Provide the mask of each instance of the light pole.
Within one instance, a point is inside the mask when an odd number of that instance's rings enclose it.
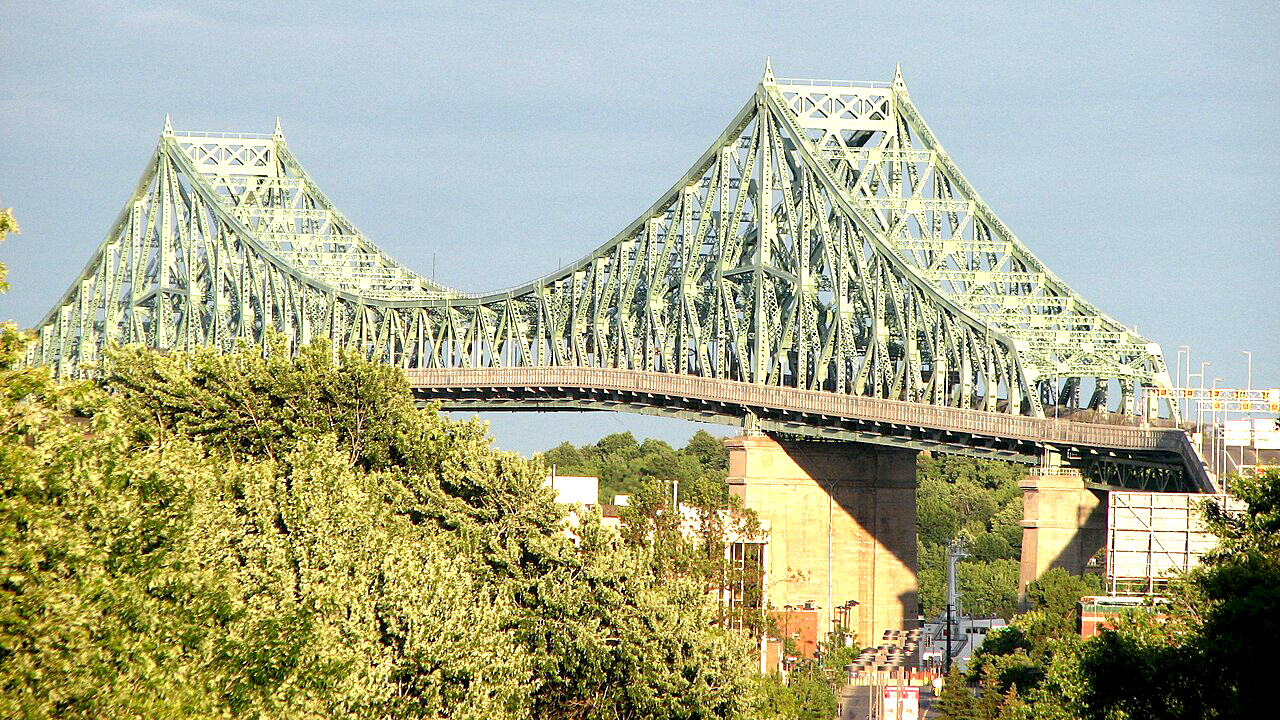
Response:
[[[1247,393],[1246,397],[1250,403],[1250,409],[1252,409],[1252,399],[1251,395],[1252,389],[1252,356],[1251,351],[1241,351],[1247,358]],[[1251,413],[1247,416],[1251,418]]]
[[[1251,393],[1252,385],[1252,372],[1251,368],[1252,362],[1252,356],[1251,351],[1240,351],[1247,356],[1247,388]]]
[[[1222,457],[1225,450],[1225,436],[1219,443],[1218,434],[1218,416],[1219,412],[1217,408],[1212,409],[1214,461],[1215,473],[1218,475],[1220,483],[1225,470],[1225,458]],[[1217,394],[1217,384],[1224,379],[1215,376],[1212,381],[1212,388],[1211,396],[1215,404],[1221,404]],[[1225,422],[1225,411],[1222,416]]]
[[[1190,349],[1188,345],[1180,345],[1178,348],[1178,354],[1177,358],[1178,364],[1178,369],[1176,370],[1175,385],[1183,386],[1182,364],[1182,357],[1185,352],[1186,358],[1186,384],[1189,385],[1191,361]],[[1181,397],[1175,396],[1175,400],[1181,410]]]
[[[969,553],[966,548],[966,543],[963,537],[958,537],[948,544],[947,601],[946,648],[944,659],[944,671],[949,674],[951,667],[953,635],[953,613],[959,619],[960,611],[956,580],[955,565],[957,560],[963,557],[967,557]]]
[[[1251,351],[1241,351],[1247,358],[1247,386],[1246,399],[1249,404],[1250,411],[1245,414],[1246,420],[1252,421],[1252,356]],[[1244,471],[1244,447],[1242,443],[1240,454],[1240,473],[1243,477]],[[1257,466],[1256,449],[1254,465]],[[1252,427],[1249,432],[1252,433]]]
[[[1199,388],[1201,391],[1201,397],[1196,401],[1198,420],[1197,418],[1198,430],[1203,433],[1202,425],[1203,423],[1203,391],[1205,388],[1205,375],[1208,367],[1212,364],[1207,361],[1201,362],[1201,370],[1198,376],[1200,381]]]

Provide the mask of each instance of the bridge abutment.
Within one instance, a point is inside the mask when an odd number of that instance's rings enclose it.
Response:
[[[1023,492],[1024,509],[1022,545],[1019,578],[1019,602],[1025,606],[1026,586],[1052,567],[1061,567],[1076,575],[1083,574],[1090,559],[1106,545],[1107,500],[1105,492],[1088,489],[1079,474],[1043,474],[1031,473],[1018,484]]]
[[[878,643],[883,630],[914,627],[918,607],[916,521],[916,451],[864,444],[778,440],[759,434],[728,439],[730,491],[771,525],[765,595],[774,607],[801,606],[810,601],[821,608],[818,615],[819,640],[833,627],[833,621],[844,620],[844,611],[836,609],[853,599],[858,603],[848,614],[849,625],[864,646]]]

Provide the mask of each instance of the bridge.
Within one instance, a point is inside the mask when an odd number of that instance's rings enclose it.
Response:
[[[405,369],[418,396],[450,409],[621,410],[743,425],[749,440],[734,446],[743,474],[780,451],[797,465],[787,472],[819,485],[830,511],[835,479],[815,476],[799,457],[845,452],[851,440],[878,453],[869,462],[895,466],[878,477],[903,476],[881,489],[906,511],[903,479],[918,450],[965,453],[1040,465],[1040,478],[1074,477],[1066,491],[1072,498],[1110,487],[1212,492],[1214,486],[1194,448],[1177,425],[1178,406],[1162,398],[1172,386],[1160,348],[1101,312],[1045,267],[984,202],[935,137],[911,99],[899,69],[888,83],[784,79],[767,68],[755,91],[688,171],[623,230],[578,261],[516,288],[476,294],[439,285],[388,257],[333,205],[293,155],[278,122],[272,134],[174,132],[167,118],[159,144],[121,213],[79,276],[39,325],[28,359],[66,378],[93,374],[111,343],[138,343],[166,351],[265,343],[274,334],[295,346],[320,338]],[[897,564],[914,576],[914,527],[891,548]],[[900,621],[912,590],[904,590],[884,612]],[[741,476],[735,489],[752,504],[753,477]],[[850,499],[849,518],[864,518]],[[766,448],[761,431],[778,440]]]

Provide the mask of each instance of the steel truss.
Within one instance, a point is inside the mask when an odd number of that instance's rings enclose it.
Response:
[[[114,226],[75,283],[41,323],[31,357],[65,377],[91,374],[109,343],[140,343],[167,351],[263,342],[274,331],[298,345],[320,337],[404,368],[595,367],[670,373],[1041,418],[1049,403],[1134,413],[1137,387],[1170,387],[1159,349],[1091,307],[1034,258],[973,191],[914,109],[899,73],[891,85],[777,80],[768,68],[758,90],[693,167],[641,216],[583,260],[520,287],[487,294],[466,294],[437,285],[395,262],[373,245],[327,200],[290,152],[278,124],[273,135],[175,133],[167,123],[152,160]],[[1082,406],[1078,391],[1089,382],[1096,389]],[[1119,402],[1112,404],[1107,388],[1119,384]]]

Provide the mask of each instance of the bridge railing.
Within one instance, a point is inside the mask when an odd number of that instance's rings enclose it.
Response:
[[[1091,424],[1011,415],[783,387],[758,385],[714,378],[609,368],[533,368],[411,369],[407,371],[411,384],[419,388],[478,388],[499,387],[518,388],[565,387],[689,398],[750,408],[769,408],[805,415],[851,418],[910,427],[922,427],[952,432],[1053,444],[1179,452],[1181,431]]]

